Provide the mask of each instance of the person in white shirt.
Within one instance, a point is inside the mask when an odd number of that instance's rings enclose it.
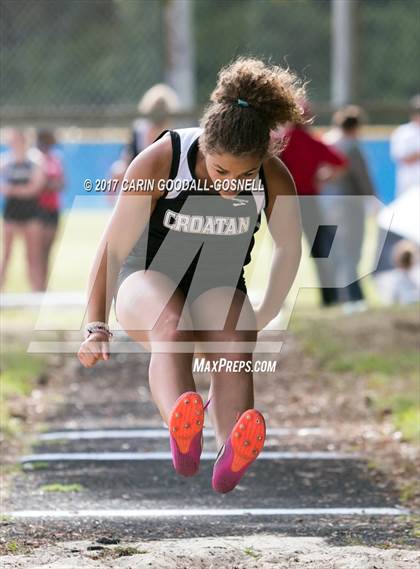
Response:
[[[171,114],[179,110],[180,106],[179,98],[174,89],[163,83],[159,83],[148,89],[139,102],[137,111],[149,117],[145,118],[139,118],[135,120],[132,126],[131,139],[127,149],[129,156],[128,164],[143,150],[148,146],[153,143],[161,132],[172,127],[172,123]]]
[[[400,196],[404,192],[412,187],[416,187],[420,188],[420,95],[417,95],[410,100],[410,122],[400,126],[392,133],[390,142],[391,146],[391,155],[393,159],[397,164],[396,191],[396,197]]]
[[[396,267],[393,272],[393,278],[391,282],[391,301],[396,304],[403,304],[403,305],[420,302],[420,290],[419,273],[420,269],[419,258],[419,247],[407,240],[403,239],[394,246],[392,253],[393,260]]]

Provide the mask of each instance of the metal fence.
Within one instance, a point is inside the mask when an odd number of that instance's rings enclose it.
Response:
[[[206,102],[215,82],[218,69],[236,55],[247,54],[262,56],[279,64],[288,65],[309,81],[309,93],[321,116],[326,116],[330,109],[332,74],[332,0],[36,0],[1,0],[1,73],[0,118],[7,122],[36,122],[48,120],[56,124],[128,124],[136,113],[136,104],[144,91],[157,82],[170,81],[176,88],[177,74],[181,77],[178,88],[185,86],[181,68],[186,60],[191,67],[191,102],[185,108],[187,115],[195,116]],[[374,122],[396,122],[404,117],[407,99],[419,90],[416,65],[420,59],[419,33],[420,3],[416,0],[336,0],[354,3],[356,10],[353,42],[355,51],[355,77],[354,100],[367,108]]]

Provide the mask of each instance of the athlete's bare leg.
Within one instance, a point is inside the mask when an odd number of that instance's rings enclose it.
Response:
[[[193,349],[190,353],[181,353],[171,352],[170,345],[174,342],[190,342],[193,347],[194,339],[190,315],[188,309],[184,307],[185,297],[179,289],[169,298],[176,285],[168,277],[156,271],[147,271],[136,271],[124,280],[118,291],[116,302],[116,312],[118,320],[129,336],[144,346],[151,354],[149,370],[149,382],[152,395],[164,422],[168,424],[169,415],[177,398],[186,391],[196,391],[192,370]],[[168,342],[169,348],[167,353],[154,352],[153,347],[153,342]],[[177,330],[182,313],[181,325],[186,329]]]
[[[36,220],[22,224],[22,229],[23,237],[25,242],[28,276],[33,291],[41,291],[45,290],[45,285],[43,277],[42,260],[42,241],[41,224]]]
[[[257,336],[254,311],[247,295],[240,290],[236,290],[232,300],[232,289],[228,287],[218,287],[205,292],[196,299],[191,305],[191,316],[193,320],[195,330],[194,334],[199,346],[204,342],[221,342],[224,347],[234,347],[232,352],[219,351],[215,353],[206,350],[205,345],[201,351],[206,360],[212,362],[225,358],[233,362],[238,361],[252,362],[252,353],[255,346]],[[235,372],[223,370],[211,373],[211,378],[209,414],[214,428],[218,448],[223,444],[229,435],[236,421],[237,414],[253,407],[254,403],[253,372],[244,370]],[[205,329],[206,323],[209,328],[214,328],[213,324],[225,310],[231,304],[223,330]],[[241,326],[237,326],[238,318],[241,313]],[[240,348],[239,343],[245,344],[245,352]],[[234,350],[236,343],[239,350]],[[236,331],[236,327],[244,328]]]
[[[48,280],[48,274],[50,254],[52,249],[53,244],[55,240],[56,235],[58,226],[51,224],[42,224],[41,231],[41,238],[42,244],[41,253],[42,251],[41,261],[42,265],[41,265],[43,288],[45,291]]]
[[[18,232],[18,228],[17,224],[12,222],[4,221],[3,228],[3,245],[2,258],[0,272],[0,290],[3,289],[5,283],[7,271],[11,257],[13,245],[14,240]]]

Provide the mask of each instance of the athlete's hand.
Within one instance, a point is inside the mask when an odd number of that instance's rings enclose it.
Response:
[[[109,343],[109,339],[107,334],[103,332],[93,332],[87,339],[83,341],[79,349],[78,354],[79,361],[81,362],[84,367],[92,367],[100,360],[107,360],[110,358]]]

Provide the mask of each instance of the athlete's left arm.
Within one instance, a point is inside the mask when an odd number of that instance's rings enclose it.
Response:
[[[301,238],[302,234],[299,207],[294,181],[290,173],[282,161],[276,157],[272,157],[263,162],[268,199],[265,210],[269,230],[274,242],[273,253],[268,285],[262,303],[256,310],[258,330],[260,330],[273,319],[277,316],[292,285],[298,269],[301,257]]]

